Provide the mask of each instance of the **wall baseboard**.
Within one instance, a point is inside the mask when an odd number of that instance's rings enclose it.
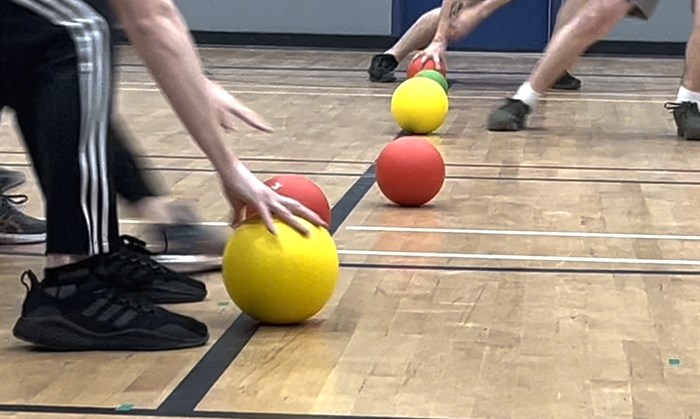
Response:
[[[192,31],[193,37],[198,45],[236,46],[281,47],[318,48],[339,49],[378,50],[389,48],[397,38],[387,35],[342,35],[308,34],[260,33],[220,32],[202,31]],[[128,39],[120,32],[116,38],[119,43],[127,43]]]
[[[216,45],[239,46],[320,48],[337,49],[378,50],[387,49],[396,41],[397,37],[386,35],[343,35],[309,34],[255,33],[191,31],[196,42],[201,45]],[[602,55],[652,57],[682,57],[685,53],[686,44],[681,42],[661,42],[611,41],[601,41],[594,45],[587,51],[586,55]],[[121,44],[129,42],[122,32],[116,32],[116,41]]]
[[[685,54],[686,46],[686,42],[649,42],[627,41],[601,41],[594,45],[587,51],[586,55],[605,55],[626,56],[649,57],[683,57]]]

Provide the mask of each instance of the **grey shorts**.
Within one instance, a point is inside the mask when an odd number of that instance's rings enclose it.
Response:
[[[649,20],[653,15],[661,0],[630,0],[636,7],[630,14],[630,16],[646,20]],[[691,7],[691,11],[695,12],[695,0],[690,0]]]
[[[652,17],[656,10],[661,0],[630,0],[636,7],[630,12],[630,16],[646,20],[648,20]]]

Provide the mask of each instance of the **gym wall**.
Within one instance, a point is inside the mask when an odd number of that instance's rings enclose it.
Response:
[[[175,0],[190,24],[193,30],[206,31],[265,33],[312,34],[337,35],[391,35],[392,15],[392,0]]]
[[[360,48],[380,49],[389,45],[424,12],[440,5],[443,0],[175,0],[182,10],[198,41],[203,43]],[[540,52],[549,38],[556,13],[563,0],[513,0],[511,4],[503,8],[481,26],[466,40],[454,46],[455,49],[485,51]],[[662,0],[657,13],[650,22],[627,19],[603,41],[590,50],[594,53],[624,53],[648,55],[681,55],[693,23],[687,0]]]

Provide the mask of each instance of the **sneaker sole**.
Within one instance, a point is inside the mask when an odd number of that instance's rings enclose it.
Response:
[[[31,244],[42,243],[46,241],[46,233],[36,234],[20,234],[0,233],[0,245],[10,245],[27,244]]]
[[[153,260],[176,272],[186,274],[205,273],[219,271],[221,268],[222,256],[188,255],[157,255],[152,257]]]
[[[198,289],[191,292],[179,292],[168,289],[164,289],[160,290],[156,288],[141,296],[156,304],[177,304],[194,303],[204,301],[207,296],[207,291]]]
[[[154,351],[190,348],[205,345],[209,338],[209,334],[199,337],[182,337],[176,340],[171,333],[164,333],[140,331],[128,331],[106,334],[98,334],[81,328],[61,317],[53,317],[32,318],[21,317],[13,329],[14,336],[24,341],[50,350],[67,351],[109,350],[118,351]]]
[[[369,78],[370,81],[376,83],[391,83],[396,81],[397,77],[393,74],[385,74],[385,75],[379,78],[374,77],[370,75]]]
[[[689,129],[684,133],[683,137],[687,140],[700,140],[700,128],[692,128],[694,129]]]
[[[10,190],[15,188],[25,183],[26,181],[26,176],[23,174],[12,174],[5,179],[9,179],[7,183],[0,188],[0,194]]]
[[[489,122],[487,127],[489,131],[502,132],[508,132],[519,131],[524,129],[524,124],[519,124],[515,122],[503,122],[495,123]]]

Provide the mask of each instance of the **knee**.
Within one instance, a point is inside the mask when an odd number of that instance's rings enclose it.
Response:
[[[477,8],[478,17],[484,20],[487,18],[497,10],[509,4],[513,0],[484,0]]]
[[[450,26],[449,36],[452,41],[460,38],[464,35],[465,30],[464,26],[471,26],[473,21],[482,22],[488,18],[497,10],[513,1],[511,0],[483,0],[482,2],[468,9],[464,9],[460,15],[454,20]]]
[[[633,7],[632,3],[628,0],[607,0],[603,2],[591,2],[581,9],[576,16],[570,23],[578,29],[577,34],[587,39],[600,39],[618,23],[624,19]]]
[[[425,13],[422,17],[425,19],[439,19],[441,12],[441,8],[435,8]]]

